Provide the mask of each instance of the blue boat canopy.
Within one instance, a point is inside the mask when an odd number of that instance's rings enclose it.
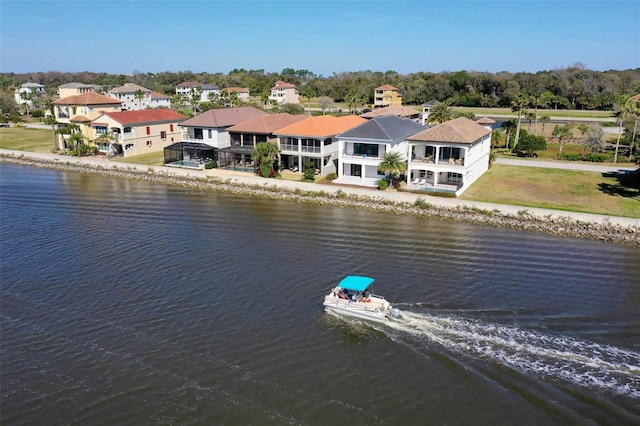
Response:
[[[347,276],[337,285],[344,289],[358,291],[364,291],[368,287],[375,281],[373,278],[362,276]]]

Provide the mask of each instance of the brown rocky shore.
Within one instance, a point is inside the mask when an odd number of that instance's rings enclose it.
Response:
[[[363,209],[390,214],[409,215],[459,221],[569,237],[574,237],[640,246],[640,219],[613,217],[480,203],[426,196],[413,193],[378,191],[374,189],[348,188],[337,185],[326,185],[261,178],[247,174],[233,174],[222,171],[187,170],[164,167],[148,167],[132,164],[112,162],[106,159],[69,157],[34,153],[0,150],[0,163],[4,163],[74,172],[99,174],[107,176],[235,194],[306,203]]]

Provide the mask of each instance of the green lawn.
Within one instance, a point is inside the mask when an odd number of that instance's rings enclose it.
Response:
[[[163,150],[158,152],[153,152],[149,153],[125,157],[113,157],[112,161],[120,162],[133,163],[148,166],[160,166],[164,165],[164,154]]]
[[[0,128],[0,148],[33,152],[52,152],[53,146],[53,131],[45,129],[37,129],[22,127],[18,128],[12,127],[10,128]]]
[[[529,207],[535,207],[629,217],[640,217],[640,192],[637,180],[634,185],[631,177],[623,176],[619,177],[606,175],[599,173],[494,164],[484,175],[462,194],[461,199],[472,200]]]

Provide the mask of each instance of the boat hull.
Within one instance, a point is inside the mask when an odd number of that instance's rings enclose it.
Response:
[[[347,301],[336,298],[327,297],[327,300],[323,304],[326,311],[345,316],[371,321],[383,323],[389,321],[388,317],[390,309],[387,307],[379,305],[378,306],[366,303]]]

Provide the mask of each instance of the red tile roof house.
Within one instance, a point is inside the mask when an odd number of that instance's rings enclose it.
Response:
[[[284,127],[273,132],[278,137],[280,152],[280,162],[281,166],[295,171],[302,170],[306,163],[311,162],[315,164],[315,168],[324,176],[331,173],[337,173],[338,157],[338,143],[336,135],[359,125],[367,121],[366,119],[352,115],[337,117],[326,115],[307,118],[297,123]]]
[[[287,104],[285,103],[299,104],[299,92],[298,88],[294,85],[283,81],[277,81],[271,89],[271,93],[269,97],[269,100],[277,102],[279,104]]]
[[[181,141],[182,133],[179,124],[188,118],[169,109],[150,109],[148,110],[112,112],[105,113],[94,119],[91,123],[96,135],[95,142],[101,152],[111,155],[121,155],[125,157],[152,152],[161,151],[170,144]],[[112,140],[101,136],[112,132],[116,138]]]
[[[220,153],[225,152],[227,155],[219,157],[219,167],[245,168],[246,163],[250,163],[250,157],[257,143],[264,142],[270,142],[278,145],[278,138],[273,133],[274,131],[309,118],[307,115],[293,115],[286,113],[272,114],[260,115],[228,128],[227,130],[230,136],[231,145],[229,147],[220,149]]]
[[[491,138],[491,127],[494,121],[484,118],[475,122],[464,117],[460,117],[434,126],[430,128],[407,138],[409,157],[407,172],[408,188],[418,190],[454,192],[459,196],[488,169]]]

